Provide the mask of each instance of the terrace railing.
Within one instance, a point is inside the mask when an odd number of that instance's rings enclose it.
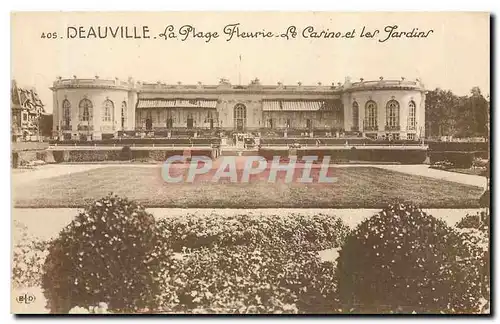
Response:
[[[385,125],[385,130],[388,131],[400,131],[401,128],[400,125]]]

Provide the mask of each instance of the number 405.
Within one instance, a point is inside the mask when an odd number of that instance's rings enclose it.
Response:
[[[55,32],[51,32],[47,33],[42,33],[41,36],[42,40],[44,38],[46,38],[50,39],[57,38],[57,33]]]

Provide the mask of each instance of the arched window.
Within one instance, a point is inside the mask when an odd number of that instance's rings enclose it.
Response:
[[[391,100],[387,103],[386,108],[386,127],[387,127],[391,130],[399,130],[400,123],[399,122],[399,112],[400,108],[399,103],[395,100]]]
[[[112,101],[108,99],[103,102],[102,113],[102,121],[105,122],[111,122],[113,121],[114,111],[114,105]]]
[[[355,101],[352,106],[352,120],[353,130],[359,130],[359,106],[357,102]]]
[[[80,121],[90,121],[92,118],[92,113],[93,107],[92,102],[88,99],[85,98],[80,101],[79,106],[79,117]]]
[[[366,103],[365,108],[365,123],[364,128],[367,130],[376,130],[378,129],[377,120],[377,105],[373,100],[372,102],[371,100]]]
[[[244,130],[246,123],[246,106],[242,104],[237,104],[234,108],[234,125],[237,130]]]
[[[124,100],[122,103],[121,110],[121,128],[124,129],[125,127],[126,122],[127,118],[127,104]]]
[[[414,101],[412,99],[409,103],[408,122],[408,129],[411,130],[415,130],[416,128],[416,105]]]
[[[63,120],[64,126],[69,127],[71,123],[71,106],[70,102],[66,99],[65,99],[62,104],[63,112]]]
[[[240,104],[239,104],[235,106],[234,110],[235,118],[237,119],[242,118],[246,118],[246,107],[244,105]]]

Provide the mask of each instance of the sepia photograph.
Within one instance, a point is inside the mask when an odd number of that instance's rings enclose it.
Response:
[[[349,315],[401,314],[416,315],[465,314],[488,315],[492,312],[490,292],[490,13],[480,12],[93,12],[11,12],[11,252],[11,313],[16,314],[139,314],[240,315],[244,314]]]

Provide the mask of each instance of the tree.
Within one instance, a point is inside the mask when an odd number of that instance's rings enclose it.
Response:
[[[487,136],[487,126],[488,102],[483,96],[479,87],[473,87],[470,92],[470,96],[458,96],[449,90],[444,90],[437,88],[428,92],[426,96],[426,133],[427,137],[442,136],[471,137],[479,136],[483,137]]]
[[[455,112],[458,105],[458,97],[449,90],[443,90],[437,87],[436,89],[428,92],[426,96],[426,126],[427,136],[434,136],[453,135],[456,122],[455,116]]]

